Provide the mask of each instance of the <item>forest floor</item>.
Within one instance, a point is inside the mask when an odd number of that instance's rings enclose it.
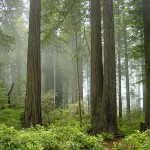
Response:
[[[121,137],[116,137],[112,139],[113,140],[107,141],[105,142],[103,146],[110,150],[113,148],[115,143],[120,143],[122,139]]]
[[[30,147],[31,146],[35,147],[43,144],[45,148],[50,146],[60,148],[67,145],[69,150],[70,149],[69,145],[79,147],[91,146],[89,147],[93,150],[93,146],[100,146],[102,150],[102,148],[109,150],[113,150],[113,149],[117,150],[118,148],[132,150],[132,146],[135,149],[150,150],[150,132],[141,133],[139,130],[140,126],[140,122],[144,120],[142,116],[134,114],[131,120],[123,119],[118,121],[118,127],[123,135],[119,135],[115,137],[111,134],[104,133],[97,138],[93,136],[88,136],[87,132],[89,131],[90,127],[90,115],[83,116],[83,122],[84,124],[82,129],[80,129],[78,116],[68,115],[68,111],[63,111],[59,109],[55,110],[48,114],[47,118],[43,117],[43,121],[45,124],[45,128],[44,126],[35,128],[30,128],[27,130],[22,129],[22,119],[24,110],[21,106],[20,108],[8,108],[0,109],[0,139],[4,141],[0,145],[0,150],[3,145],[9,145],[7,140],[6,140],[9,136],[10,141],[9,143],[13,146],[11,143],[15,141],[18,147],[22,146],[26,146],[26,143],[31,143]],[[52,116],[50,125],[47,121],[49,118],[49,114]],[[18,140],[18,135],[23,138]],[[21,139],[22,144],[23,145],[19,144]],[[35,143],[38,145],[31,145]],[[51,140],[48,139],[53,139],[51,144]],[[24,138],[26,139],[24,143]],[[34,138],[38,136],[38,138]],[[51,148],[46,148],[49,149]]]

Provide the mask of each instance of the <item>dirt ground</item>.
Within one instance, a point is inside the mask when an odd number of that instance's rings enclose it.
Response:
[[[106,141],[103,146],[109,149],[110,150],[112,149],[115,143],[117,143],[121,142],[122,138],[120,137],[116,137],[114,138],[110,141]]]

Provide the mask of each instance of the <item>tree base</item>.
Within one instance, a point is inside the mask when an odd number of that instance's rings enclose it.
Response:
[[[147,129],[146,124],[144,122],[140,122],[140,130],[141,132],[145,132]]]

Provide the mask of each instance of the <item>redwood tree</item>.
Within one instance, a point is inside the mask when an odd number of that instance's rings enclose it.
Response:
[[[119,99],[118,102],[119,100],[118,106],[119,104],[119,118],[122,118],[122,93],[121,95],[122,90],[121,83],[122,85],[121,80],[121,47],[122,49],[121,43],[122,45],[121,40],[121,31],[119,27],[117,30],[117,45],[118,51],[117,49],[118,61],[118,95]],[[121,23],[121,18],[120,20],[121,15],[119,5],[120,5],[120,1],[118,0],[117,1],[117,14],[118,16],[117,21],[117,25],[119,25],[120,27]]]
[[[102,122],[103,112],[101,112],[102,103],[103,85],[103,73],[102,58],[102,54],[101,35],[101,24],[100,5],[100,0],[91,0],[91,133],[94,134],[98,134],[100,131],[101,130],[103,121]]]
[[[124,15],[123,17],[123,34],[124,32],[123,37],[124,48],[125,58],[125,70],[126,84],[126,98],[127,112],[127,116],[129,119],[130,109],[130,90],[129,75],[129,67],[128,60],[129,62],[128,55],[128,49],[127,34],[127,25],[126,20]]]
[[[113,7],[113,0],[104,0],[103,5],[103,10],[104,28],[104,75],[103,100],[104,111],[105,119],[105,124],[103,128],[104,131],[109,132],[116,134],[118,134],[117,121],[117,115],[116,96],[116,75],[115,48],[114,28],[114,24]]]
[[[145,122],[146,128],[150,128],[150,1],[148,0],[143,0],[143,9],[144,15],[143,13],[144,25],[144,43],[145,59],[145,67],[146,75],[145,73],[146,77],[146,93],[145,110]]]
[[[40,23],[41,5],[41,1],[39,0],[30,0],[30,5],[29,24],[29,29],[28,46],[27,65],[27,82],[26,89],[25,108],[24,127],[28,127],[32,125],[41,124],[42,124],[41,109],[41,75],[40,48]]]

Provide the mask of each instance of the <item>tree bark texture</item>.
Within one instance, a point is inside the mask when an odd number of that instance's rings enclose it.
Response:
[[[40,19],[41,5],[41,1],[39,0],[30,0],[30,5],[29,24],[29,29],[28,46],[27,65],[27,82],[26,89],[25,108],[25,114],[24,127],[30,127],[31,125],[42,124],[41,107],[41,74],[40,47]]]
[[[145,110],[145,122],[146,128],[150,129],[150,1],[148,0],[143,0],[143,9],[144,15],[143,13],[144,25],[144,42],[145,58],[145,63],[146,79],[146,93]]]
[[[103,10],[104,28],[104,85],[103,101],[105,117],[105,127],[104,127],[106,131],[112,133],[116,134],[118,133],[117,122],[117,113],[116,94],[116,68],[115,53],[115,49],[114,30],[114,25],[113,6],[113,1],[111,0],[105,0],[103,3]]]
[[[103,71],[102,58],[102,54],[101,35],[101,18],[100,5],[100,1],[98,0],[91,0],[91,96],[91,119],[91,133],[95,135],[99,133],[102,128],[103,120],[102,103],[103,85]]]

